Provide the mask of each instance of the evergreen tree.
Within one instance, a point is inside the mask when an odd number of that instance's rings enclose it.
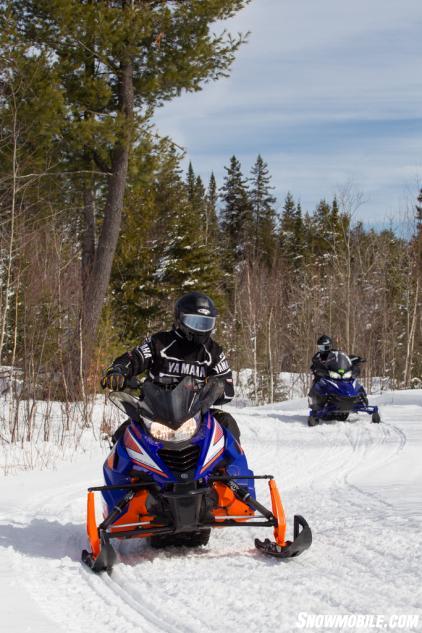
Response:
[[[251,171],[251,187],[249,192],[255,230],[255,234],[253,250],[256,257],[264,262],[270,267],[274,262],[277,245],[276,228],[276,222],[277,218],[274,206],[276,199],[272,194],[271,178],[268,166],[259,154]]]
[[[205,81],[214,80],[227,75],[243,37],[233,38],[225,33],[214,35],[211,30],[213,23],[233,17],[249,0],[186,0],[182,2],[143,0],[107,0],[103,2],[67,0],[6,0],[2,4],[3,14],[17,15],[19,36],[32,46],[32,51],[41,52],[58,75],[57,83],[66,107],[63,130],[57,143],[72,170],[86,173],[83,217],[84,223],[82,246],[83,275],[82,338],[85,352],[84,358],[89,360],[106,292],[120,230],[130,158],[155,107],[185,91],[199,91]],[[96,187],[91,174],[94,170],[104,172],[101,187],[102,197],[95,201]],[[96,218],[97,207],[101,210]],[[76,359],[76,370],[80,362]]]
[[[251,204],[249,197],[245,178],[242,173],[240,163],[235,156],[232,156],[229,167],[224,167],[227,173],[221,191],[221,198],[224,203],[220,216],[226,255],[226,261],[227,269],[230,270],[235,262],[245,260],[251,253],[251,249],[253,238],[253,220]]]
[[[336,198],[335,197],[331,206],[326,200],[321,200],[314,213],[311,219],[311,247],[312,251],[316,256],[329,255],[333,253],[334,248],[338,248],[340,240],[344,237],[349,225],[349,218],[347,214],[341,214],[339,210]]]
[[[416,211],[416,224],[417,232],[418,234],[422,234],[422,188],[421,188],[417,198],[417,202],[415,207]]]
[[[189,201],[191,205],[195,205],[196,191],[196,178],[191,160],[189,163],[186,182]]]
[[[218,221],[217,209],[218,193],[217,185],[214,173],[211,173],[211,175],[206,196],[206,219],[205,224],[206,228],[205,235],[205,243],[210,245],[210,248],[214,248],[220,258],[222,256],[221,245],[221,236]]]
[[[171,177],[172,183],[159,183],[159,215],[162,226],[166,226],[166,239],[158,245],[160,256],[157,270],[154,275],[167,297],[173,300],[182,293],[191,290],[198,290],[211,295],[220,307],[223,303],[221,289],[222,274],[218,252],[207,245],[205,240],[206,206],[205,190],[201,178],[195,175],[191,164],[185,185],[182,180],[179,168],[174,170]],[[173,190],[173,196],[167,193],[169,185]]]
[[[416,230],[415,235],[412,241],[414,248],[415,256],[414,256],[416,268],[416,276],[419,280],[419,283],[421,288],[420,292],[422,293],[422,187],[417,198],[417,201],[415,209],[416,211]],[[420,361],[422,364],[422,344],[419,356],[420,356]]]
[[[281,215],[280,226],[280,245],[282,257],[292,265],[297,268],[301,265],[304,252],[305,231],[302,217],[302,213],[300,204],[296,205],[292,195],[289,191],[285,199]]]
[[[168,290],[163,284],[157,282],[157,271],[163,263],[163,253],[170,239],[173,216],[179,212],[179,204],[186,200],[186,187],[182,181],[180,165],[181,159],[173,144],[165,139],[161,140],[155,145],[151,139],[151,147],[147,150],[144,138],[144,147],[139,147],[139,160],[131,162],[128,192],[126,196],[124,221],[113,266],[111,281],[111,302],[118,336],[125,347],[137,344],[142,336],[155,329],[163,327],[169,303]]]

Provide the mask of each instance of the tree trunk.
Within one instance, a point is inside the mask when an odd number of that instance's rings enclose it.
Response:
[[[82,287],[83,297],[85,298],[87,294],[87,288],[95,258],[96,246],[95,215],[95,201],[94,182],[85,183],[83,194],[83,217],[84,225],[82,233],[81,245]]]
[[[132,136],[133,108],[133,71],[131,62],[121,63],[119,81],[119,110],[125,116],[126,122],[123,127],[124,131],[122,138],[117,141],[112,153],[111,172],[108,178],[108,188],[103,222],[89,276],[85,282],[82,310],[81,329],[81,347],[80,354],[82,358],[81,366],[86,373],[95,342],[99,322],[110,278],[113,260],[121,227],[122,212],[127,175],[130,144]],[[89,250],[92,246],[92,237],[87,233],[87,263]],[[86,210],[91,222],[90,206]]]
[[[6,277],[3,312],[1,320],[0,333],[0,364],[2,358],[3,350],[6,340],[6,333],[8,325],[8,318],[9,314],[11,293],[14,252],[16,213],[17,175],[18,177],[17,152],[18,129],[17,122],[17,111],[13,94],[13,143],[12,166],[12,184],[10,218],[10,229],[7,260],[6,271]],[[1,277],[0,279],[0,295],[1,293]]]

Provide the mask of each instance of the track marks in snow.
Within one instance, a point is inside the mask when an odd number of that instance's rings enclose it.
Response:
[[[281,562],[261,556],[253,547],[254,536],[271,536],[270,530],[255,528],[213,530],[208,548],[156,552],[139,541],[118,543],[119,561],[111,575],[96,576],[79,564],[80,550],[85,546],[85,488],[100,481],[103,452],[98,450],[98,459],[64,468],[57,473],[36,473],[33,483],[28,476],[22,489],[19,477],[9,479],[11,488],[0,499],[0,565],[9,565],[11,578],[27,592],[44,617],[53,620],[56,633],[98,633],[114,629],[122,633],[205,633],[217,631],[260,633],[264,630],[295,631],[298,612],[322,613],[421,613],[420,577],[421,559],[416,546],[416,520],[412,513],[401,514],[397,507],[397,493],[383,477],[392,468],[407,467],[410,428],[415,451],[422,441],[418,423],[421,417],[422,399],[412,394],[411,406],[407,407],[404,394],[382,409],[383,425],[372,425],[365,416],[358,421],[331,423],[308,429],[306,422],[306,402],[300,401],[257,409],[233,410],[242,430],[242,441],[252,469],[258,474],[275,474],[286,509],[289,535],[295,512],[305,515],[315,533],[312,548],[299,559]],[[267,482],[257,482],[260,500],[269,503]]]

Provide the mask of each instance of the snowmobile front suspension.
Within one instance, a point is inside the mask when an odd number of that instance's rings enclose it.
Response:
[[[274,526],[275,543],[267,539],[263,542],[255,538],[255,547],[266,554],[281,558],[290,558],[298,555],[310,547],[312,540],[312,533],[305,519],[299,515],[294,515],[294,541],[286,541],[286,523],[284,510],[276,483],[272,476],[267,476],[241,477],[223,477],[217,478],[228,486],[236,497],[252,509],[261,513],[268,521],[259,523],[251,521],[237,523],[233,520],[217,522],[221,525],[251,525]],[[269,479],[269,484],[272,507],[271,511],[250,496],[249,491],[237,483],[234,479],[262,479]]]
[[[87,535],[92,551],[82,550],[82,562],[88,566],[92,571],[97,572],[106,570],[110,571],[116,559],[116,554],[109,540],[120,535],[127,536],[127,532],[117,534],[110,534],[107,530],[125,509],[135,495],[136,491],[148,487],[148,483],[139,484],[134,483],[128,484],[92,487],[88,489],[87,506]],[[113,508],[110,513],[98,527],[96,523],[94,491],[114,490],[120,489],[128,491]]]

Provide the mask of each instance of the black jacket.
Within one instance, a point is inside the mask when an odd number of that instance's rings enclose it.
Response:
[[[327,352],[318,352],[313,356],[310,369],[314,374],[318,374],[318,370],[319,371],[326,369],[325,362],[327,360],[328,356],[331,352],[332,351],[338,351],[336,350],[331,350]]]
[[[220,345],[210,338],[205,344],[197,344],[188,341],[179,330],[175,329],[169,331],[159,332],[147,338],[137,347],[114,360],[107,373],[118,371],[129,379],[147,370],[147,378],[156,381],[165,381],[172,378],[181,379],[188,374],[202,381],[211,376],[220,376],[224,386],[224,395],[215,402],[215,404],[222,404],[230,401],[234,395],[232,373],[224,353]]]

